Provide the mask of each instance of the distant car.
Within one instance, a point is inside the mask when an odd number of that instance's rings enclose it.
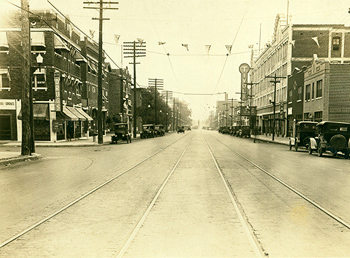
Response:
[[[155,128],[154,124],[145,124],[143,125],[142,126],[142,133],[141,131],[140,137],[141,139],[148,138],[153,138],[155,135]]]
[[[238,136],[241,137],[246,137],[250,138],[250,126],[240,126],[239,130],[238,131]]]
[[[317,129],[317,136],[310,138],[309,154],[312,154],[313,151],[317,151],[319,158],[326,152],[331,152],[335,157],[338,153],[342,153],[347,160],[349,157],[349,149],[350,127],[350,123],[326,121],[322,121],[316,125]]]
[[[179,132],[184,133],[185,133],[185,127],[183,126],[178,126],[177,133],[181,133]]]
[[[310,138],[315,137],[317,134],[317,122],[305,121],[301,121],[295,124],[295,128],[293,130],[293,135],[289,140],[289,148],[291,151],[293,146],[294,146],[296,152],[300,146],[306,147],[304,148],[308,149],[310,145]]]
[[[131,133],[129,132],[129,128],[127,123],[117,123],[115,124],[114,125],[114,135],[111,136],[111,142],[117,144],[117,141],[120,140],[124,140],[128,143],[131,143]]]
[[[164,136],[165,134],[164,126],[160,124],[159,125],[155,125],[155,136]]]

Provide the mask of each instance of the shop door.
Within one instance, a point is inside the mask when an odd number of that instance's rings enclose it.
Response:
[[[0,140],[11,140],[11,117],[9,116],[0,116]]]

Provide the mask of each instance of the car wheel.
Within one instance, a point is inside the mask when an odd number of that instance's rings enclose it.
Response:
[[[298,149],[298,142],[296,142],[295,145],[295,150],[297,153]]]

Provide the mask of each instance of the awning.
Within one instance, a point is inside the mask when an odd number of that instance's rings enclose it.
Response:
[[[31,46],[46,47],[45,42],[44,32],[32,31],[31,34]]]
[[[9,49],[8,41],[6,32],[5,31],[1,31],[3,32],[0,32],[0,51],[8,51]]]
[[[66,120],[75,121],[79,121],[79,118],[72,113],[68,108],[69,107],[65,106],[63,108],[63,113],[70,118]]]
[[[57,49],[63,49],[68,51],[70,50],[67,45],[59,36],[55,35],[54,36],[54,48]]]
[[[92,119],[88,114],[84,112],[82,108],[75,108],[79,113],[85,117],[87,121],[93,121],[93,117]]]
[[[49,120],[49,108],[48,104],[44,103],[34,103],[33,106],[33,115],[34,119],[39,120]],[[18,115],[18,119],[22,120],[22,111],[21,109]]]
[[[85,121],[86,119],[83,115],[78,112],[74,107],[66,106],[67,109],[73,114],[81,121]]]
[[[75,58],[76,62],[83,62],[87,63],[87,59],[78,51],[76,51],[75,54]]]
[[[71,119],[67,116],[67,115],[60,111],[56,111],[56,120],[59,121],[63,121]]]

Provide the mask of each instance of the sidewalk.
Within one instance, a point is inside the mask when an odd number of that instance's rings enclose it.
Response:
[[[272,141],[272,135],[267,135],[267,137],[264,133],[263,135],[252,135],[251,138],[254,139],[255,137],[256,141],[261,141],[273,143],[285,145],[289,145],[289,137],[285,137],[277,136],[275,134],[274,141]]]
[[[83,138],[77,139],[73,139],[70,141],[63,140],[63,141],[54,142],[36,141],[35,144],[36,147],[80,147],[99,146],[97,136],[95,137]],[[0,148],[0,165],[4,165],[16,163],[22,161],[28,160],[37,159],[41,157],[41,155],[35,153],[30,156],[21,156],[20,149],[18,152],[2,151]],[[21,147],[21,142],[17,141],[10,141],[12,142],[1,143],[0,147]],[[103,146],[111,143],[111,134],[103,135]],[[140,137],[138,135],[136,139]]]

